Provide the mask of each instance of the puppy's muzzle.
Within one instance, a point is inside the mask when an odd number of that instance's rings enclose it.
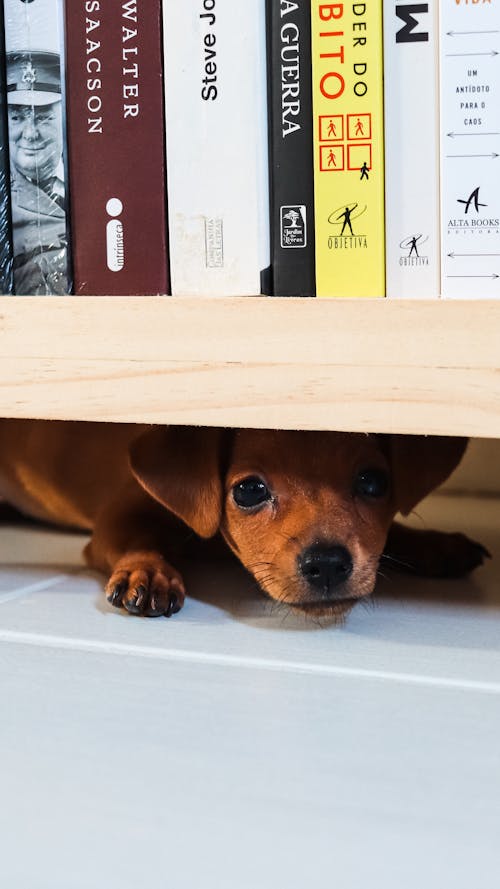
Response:
[[[312,593],[321,600],[339,601],[345,598],[344,585],[353,572],[353,562],[350,552],[343,545],[334,545],[332,546],[314,546],[303,551],[298,559],[299,572],[306,581]]]

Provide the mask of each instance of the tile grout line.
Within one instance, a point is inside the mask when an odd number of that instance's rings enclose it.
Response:
[[[234,655],[214,654],[176,649],[167,649],[112,642],[102,642],[84,639],[72,639],[68,637],[44,634],[25,633],[0,629],[0,642],[52,649],[88,652],[98,654],[127,656],[157,660],[217,666],[229,666],[242,669],[254,669],[292,672],[300,674],[337,677],[342,678],[355,678],[461,691],[500,695],[500,683],[475,680],[459,679],[421,674],[401,673],[393,671],[362,669],[256,657],[242,658]]]
[[[61,574],[52,576],[44,580],[34,582],[25,586],[18,588],[9,593],[0,593],[0,606],[5,603],[15,600],[31,593],[47,589],[68,578],[68,574]]]

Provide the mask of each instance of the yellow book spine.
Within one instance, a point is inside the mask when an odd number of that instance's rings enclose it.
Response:
[[[383,113],[383,73],[382,0],[328,3],[311,0],[314,143],[314,182],[316,249],[316,285],[318,297],[385,297]]]

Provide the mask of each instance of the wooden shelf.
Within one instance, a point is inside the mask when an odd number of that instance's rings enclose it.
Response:
[[[184,299],[161,297],[123,298],[1,297],[0,302],[0,416],[33,417],[166,423],[449,434],[500,437],[500,301],[313,300],[256,298]]]

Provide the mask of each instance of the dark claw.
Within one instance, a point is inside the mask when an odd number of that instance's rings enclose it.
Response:
[[[165,613],[166,617],[169,618],[180,610],[178,603],[178,599],[175,594],[171,594],[169,600],[167,611]]]
[[[147,594],[147,589],[144,585],[140,585],[140,586],[136,588],[135,593],[136,597],[135,599],[135,603],[138,609],[142,608],[143,604],[144,604],[144,600]]]
[[[123,603],[124,607],[130,614],[137,615],[141,614],[141,610],[139,606],[136,598],[128,600],[126,600]]]
[[[122,604],[122,595],[126,588],[127,584],[123,582],[117,584],[113,589],[110,596],[108,596],[108,600],[113,606],[118,607]]]

